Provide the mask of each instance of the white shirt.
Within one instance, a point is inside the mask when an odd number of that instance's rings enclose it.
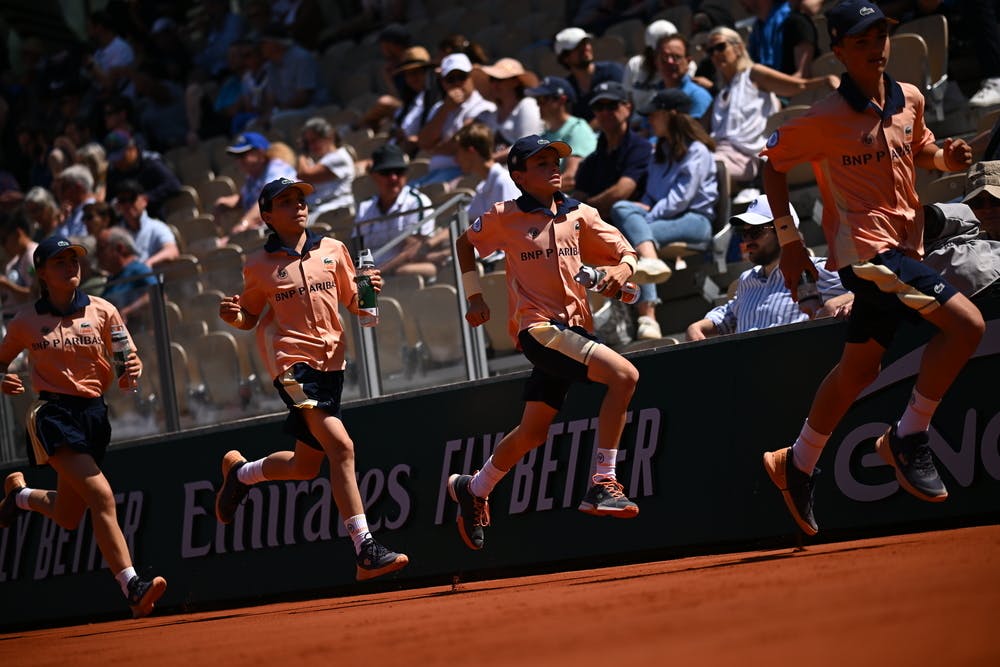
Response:
[[[404,230],[420,221],[422,217],[432,212],[434,208],[430,198],[407,184],[402,190],[393,204],[384,212],[379,208],[378,195],[360,203],[356,217],[353,237],[362,239],[364,247],[377,250],[401,234]],[[435,222],[433,218],[428,218],[412,233],[428,237],[434,232]],[[395,257],[401,249],[401,244],[376,258],[378,263],[383,263]],[[400,213],[404,214],[367,224],[359,224],[369,220]]]
[[[350,154],[344,147],[340,147],[322,156],[319,161],[335,178],[319,182],[314,185],[314,192],[305,199],[311,212],[331,210],[354,205],[352,186],[355,166]]]
[[[532,134],[540,134],[545,130],[536,98],[531,97],[524,97],[517,104],[505,120],[498,121],[497,134],[497,142],[512,145],[520,138]]]
[[[496,130],[496,105],[485,99],[474,89],[468,99],[455,110],[448,113],[442,126],[440,141],[447,141],[463,127],[470,122],[477,120],[486,124],[492,129]],[[450,155],[433,154],[430,159],[428,167],[429,171],[459,166],[457,161]],[[440,101],[432,108],[429,118],[433,118],[438,112],[444,101]]]
[[[475,186],[475,193],[468,207],[468,220],[473,221],[491,208],[494,203],[516,199],[521,196],[521,192],[511,178],[508,171],[504,166],[494,163],[491,167],[486,177]]]
[[[712,109],[711,128],[711,136],[718,141],[725,140],[744,154],[755,157],[763,149],[765,142],[764,132],[768,117],[780,109],[780,103],[776,95],[760,90],[750,79],[751,68],[747,68],[736,75],[731,82],[716,95]]]

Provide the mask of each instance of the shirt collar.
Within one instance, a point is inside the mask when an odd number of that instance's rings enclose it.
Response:
[[[553,196],[556,203],[557,210],[555,214],[552,213],[549,207],[544,205],[531,195],[525,192],[515,201],[518,207],[522,212],[529,213],[539,213],[551,217],[556,217],[563,216],[579,207],[580,203],[579,201],[567,196],[560,191],[556,191]]]
[[[847,72],[842,77],[838,92],[855,111],[862,113],[869,107],[875,110],[884,121],[902,110],[905,105],[905,98],[900,84],[887,73],[883,74],[886,91],[885,109],[880,109],[860,91]]]
[[[48,314],[64,317],[72,314],[84,308],[90,304],[90,297],[80,289],[76,289],[68,311],[62,312],[55,308],[47,296],[43,296],[36,301],[35,306],[36,313],[41,315]]]
[[[272,231],[269,235],[265,247],[266,252],[271,253],[282,251],[291,256],[303,256],[308,252],[312,250],[319,245],[323,237],[311,230],[306,229],[306,240],[301,254],[294,249],[283,245],[277,234]]]

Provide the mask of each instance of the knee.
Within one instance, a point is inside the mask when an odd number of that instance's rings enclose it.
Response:
[[[843,383],[847,384],[850,389],[859,392],[877,379],[880,371],[879,365],[847,366],[841,364],[838,370],[839,377]]]
[[[639,377],[639,373],[635,366],[626,361],[617,368],[612,377],[611,385],[615,390],[627,392],[630,394],[634,391],[637,385]]]
[[[618,226],[633,212],[637,209],[630,201],[623,200],[614,203],[611,207],[610,212],[610,216],[612,223]]]
[[[340,464],[353,462],[355,457],[355,451],[353,441],[348,439],[334,441],[327,449],[327,454],[331,461]]]

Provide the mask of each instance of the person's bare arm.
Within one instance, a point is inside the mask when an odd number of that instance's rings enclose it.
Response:
[[[690,324],[686,331],[686,334],[689,341],[698,341],[718,335],[718,331],[714,323],[708,319],[703,319]]]
[[[756,64],[751,67],[750,79],[760,89],[784,97],[790,97],[807,91],[825,88],[832,90],[837,88],[840,83],[839,77],[831,75],[808,78],[797,76],[789,75],[760,64]]]

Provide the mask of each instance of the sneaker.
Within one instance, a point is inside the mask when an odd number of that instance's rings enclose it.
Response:
[[[894,467],[897,480],[902,488],[919,499],[930,502],[940,502],[947,499],[948,492],[935,467],[928,443],[929,437],[925,431],[900,438],[894,425],[876,441],[876,450],[885,462]]]
[[[664,282],[670,278],[672,273],[670,267],[663,261],[657,258],[639,257],[637,263],[637,267],[632,279],[639,284],[659,284]]]
[[[227,524],[232,522],[236,511],[249,492],[250,486],[238,481],[237,472],[247,461],[238,450],[229,450],[222,459],[222,473],[223,481],[217,493],[215,508],[217,518],[220,523]]]
[[[1000,105],[1000,77],[992,77],[984,80],[981,88],[970,99],[968,103],[970,107],[987,107],[996,105]]]
[[[404,554],[393,552],[377,542],[371,537],[362,542],[360,553],[357,555],[356,580],[365,581],[386,574],[400,570],[409,563],[408,557]]]
[[[596,516],[611,516],[617,518],[633,518],[638,515],[639,509],[637,505],[626,497],[622,485],[614,478],[600,477],[595,474],[592,480],[593,484],[589,489],[578,507],[579,511]]]
[[[773,483],[781,490],[785,504],[796,523],[805,534],[812,536],[818,532],[818,527],[813,514],[813,501],[814,479],[817,469],[812,476],[800,470],[794,465],[791,447],[771,452],[765,452],[763,456],[764,466]]]
[[[637,319],[637,332],[636,337],[640,340],[653,340],[662,338],[661,328],[656,319],[650,316],[639,316]]]
[[[459,515],[457,521],[458,529],[463,541],[470,549],[479,550],[483,548],[485,540],[485,527],[490,525],[490,520],[488,499],[478,497],[472,494],[469,485],[472,479],[472,475],[462,475],[454,474],[449,477],[448,484],[448,491],[450,496],[459,506]]]
[[[134,618],[140,618],[150,615],[156,603],[162,596],[166,589],[166,581],[163,577],[157,576],[150,579],[143,579],[136,575],[129,582],[127,600]]]
[[[17,506],[15,497],[20,490],[26,486],[24,475],[20,472],[12,472],[6,478],[4,484],[4,490],[5,494],[3,499],[0,503],[0,528],[5,528],[13,524],[19,514],[25,511]]]

